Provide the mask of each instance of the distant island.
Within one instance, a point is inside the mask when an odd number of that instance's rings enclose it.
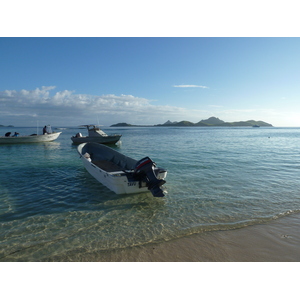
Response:
[[[3,125],[0,124],[0,127],[15,127],[12,125],[7,125],[9,126]]]
[[[137,125],[133,125],[126,123],[116,123],[118,124],[114,124],[109,127],[126,127],[131,126],[135,126]]]
[[[118,124],[114,124],[109,127],[150,127],[159,126],[157,125],[134,125],[126,123],[116,123]]]
[[[183,127],[210,127],[214,126],[229,127],[237,127],[241,126],[256,127],[261,127],[259,126],[268,127],[273,127],[272,125],[263,121],[247,120],[249,121],[227,122],[223,121],[218,118],[214,117],[207,118],[209,119],[199,121],[198,123],[193,123],[189,121],[172,122],[169,120],[163,124],[153,125],[154,126],[167,126],[172,127],[170,126]],[[126,123],[118,123],[110,126],[111,127],[145,127],[142,125],[133,125]],[[149,127],[149,125],[146,126]]]

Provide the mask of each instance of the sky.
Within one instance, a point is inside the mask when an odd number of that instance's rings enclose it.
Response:
[[[59,126],[75,126],[83,124],[98,124],[108,126],[121,122],[139,125],[151,125],[184,120],[195,122],[214,116],[226,122],[253,120],[262,120],[278,127],[300,127],[300,37],[222,36],[211,36],[179,37],[172,34],[168,36],[114,36],[115,32],[107,36],[78,37],[73,34],[60,37],[56,30],[53,36],[27,35],[14,30],[12,34],[2,34],[0,38],[0,125],[36,126],[37,122]]]

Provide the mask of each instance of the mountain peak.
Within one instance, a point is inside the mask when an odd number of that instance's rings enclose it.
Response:
[[[173,125],[179,123],[175,121],[176,122],[172,122],[169,120],[162,125]]]
[[[224,123],[226,123],[218,118],[214,117],[211,117],[205,120],[201,120],[199,123],[201,122],[209,125],[219,125]]]

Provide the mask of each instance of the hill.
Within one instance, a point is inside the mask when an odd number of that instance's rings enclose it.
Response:
[[[123,122],[124,123],[119,123],[111,125],[110,127],[153,127],[153,125],[134,125]]]
[[[248,120],[248,121],[228,122],[226,122],[215,117],[211,117],[207,119],[199,121],[198,123],[194,123],[187,121],[175,122],[173,123],[169,121],[165,122],[167,123],[155,125],[156,126],[193,126],[198,127],[203,126],[216,126],[231,127],[248,126],[250,127],[255,126],[259,126],[272,127],[272,124],[267,123],[263,121]]]
[[[272,124],[267,123],[263,121],[247,120],[249,121],[227,122],[226,122],[215,117],[210,117],[210,118],[203,120],[202,120],[197,123],[193,123],[189,121],[172,122],[169,120],[163,124],[153,125],[156,126],[164,126],[189,127],[193,127],[191,126],[198,127],[220,126],[225,127],[235,127],[246,126],[251,127],[256,126],[269,127],[273,127]],[[149,125],[133,125],[126,123],[118,123],[110,126],[111,127],[149,127]]]
[[[122,127],[135,126],[127,123],[116,123],[118,124],[114,124],[109,127]]]
[[[170,126],[168,127],[175,126],[195,126],[195,124],[189,121],[188,121],[172,122],[168,120],[168,121],[163,124],[153,125],[156,126]]]
[[[211,117],[205,120],[202,120],[195,124],[195,125],[199,124],[197,125],[202,126],[209,125],[207,126],[216,125],[214,126],[224,125],[222,124],[226,123],[218,118],[214,117]]]

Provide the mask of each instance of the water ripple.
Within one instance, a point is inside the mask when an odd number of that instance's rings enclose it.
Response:
[[[168,169],[167,186],[168,195],[163,199],[154,199],[150,193],[131,195],[116,195],[96,181],[83,167],[74,146],[70,144],[70,136],[77,132],[65,130],[58,142],[39,145],[14,145],[2,148],[0,163],[0,261],[38,261],[71,260],[80,253],[91,253],[134,246],[161,240],[167,240],[203,231],[232,229],[268,221],[300,210],[299,183],[300,179],[299,129],[278,129],[274,128],[258,130],[245,129],[157,128],[134,128],[123,131],[123,143],[117,150],[138,159],[148,155],[159,165]],[[158,140],[164,142],[157,145]]]

